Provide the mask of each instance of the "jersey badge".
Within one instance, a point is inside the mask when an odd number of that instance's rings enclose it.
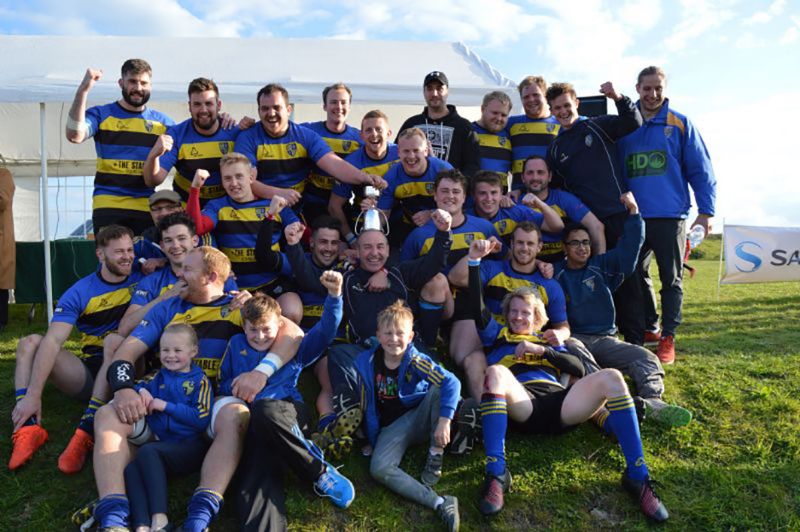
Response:
[[[187,396],[191,395],[194,391],[195,387],[195,383],[193,381],[187,380],[182,383],[182,388],[184,392],[185,395]]]
[[[350,152],[352,143],[352,141],[343,141],[342,146],[342,147],[345,152]]]
[[[665,126],[664,129],[664,134],[665,138],[670,138],[672,134],[672,132],[674,128],[673,126]]]
[[[429,182],[425,184],[425,189],[427,194],[433,194],[434,183],[430,182]]]
[[[556,127],[556,124],[550,123],[549,122],[546,126],[546,129],[547,133],[551,134],[555,131]]]
[[[591,134],[587,134],[585,137],[584,141],[586,146],[589,147],[591,147],[593,143],[593,139]]]
[[[230,306],[226,305],[221,308],[220,313],[221,317],[224,318],[231,314],[232,310]]]
[[[228,153],[229,149],[229,143],[227,142],[219,142],[218,145],[220,151],[223,155]]]
[[[505,146],[507,138],[506,140],[506,138],[502,136],[498,136],[498,144],[501,146]]]
[[[583,284],[587,287],[593,292],[595,289],[595,281],[594,277],[589,277],[591,278],[584,279]]]
[[[287,144],[287,152],[290,157],[294,157],[296,155],[297,151],[297,146],[295,142],[294,142]]]
[[[266,208],[264,207],[260,207],[255,209],[256,215],[259,219],[264,219],[266,216]]]
[[[150,120],[145,120],[144,123],[145,128],[148,133],[152,133],[154,128],[154,123]]]

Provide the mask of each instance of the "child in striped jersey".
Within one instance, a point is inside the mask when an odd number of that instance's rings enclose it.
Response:
[[[198,351],[198,338],[191,325],[180,323],[165,328],[160,340],[160,357],[162,368],[151,378],[138,382],[134,388],[143,399],[148,415],[131,426],[127,435],[129,446],[138,447],[133,460],[124,469],[125,494],[110,494],[99,500],[94,513],[100,528],[124,526],[129,519],[131,529],[141,532],[150,530],[157,531],[168,529],[167,474],[185,475],[199,470],[208,448],[208,443],[202,434],[209,424],[212,395],[212,388],[209,380],[200,368],[191,362]]]
[[[440,480],[444,447],[450,442],[450,428],[458,403],[461,385],[455,376],[413,346],[413,314],[401,299],[378,313],[376,334],[379,345],[361,353],[355,361],[361,392],[367,437],[373,449],[370,466],[372,476],[398,494],[435,510],[451,531],[459,528],[458,500],[453,496],[439,496],[431,487]],[[398,467],[409,444],[430,441],[427,463],[421,475],[422,483]]]

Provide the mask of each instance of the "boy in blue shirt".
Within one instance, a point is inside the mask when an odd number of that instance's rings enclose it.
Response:
[[[145,404],[148,414],[132,425],[124,425],[129,444],[123,451],[133,455],[131,446],[141,446],[124,471],[126,493],[105,495],[98,502],[94,512],[100,529],[126,526],[129,517],[134,530],[163,530],[167,525],[167,472],[175,474],[187,474],[199,469],[205,456],[208,444],[202,435],[210,420],[212,388],[209,380],[198,366],[191,363],[198,350],[198,340],[194,329],[189,324],[172,324],[165,329],[160,340],[160,359],[163,367],[151,379],[139,382],[134,386]],[[104,432],[104,425],[98,422],[98,432]]]
[[[365,432],[373,449],[369,472],[377,480],[400,495],[435,510],[451,530],[458,530],[460,521],[457,498],[453,496],[439,496],[431,487],[440,479],[444,447],[450,442],[450,426],[458,403],[461,385],[458,378],[412,346],[414,317],[411,311],[401,299],[378,313],[376,336],[379,344],[361,353],[355,361],[363,404]],[[399,465],[408,445],[430,439],[428,458],[420,482],[401,469]]]

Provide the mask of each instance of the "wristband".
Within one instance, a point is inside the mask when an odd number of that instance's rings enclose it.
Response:
[[[356,236],[351,232],[349,232],[345,237],[346,240],[348,244],[352,244],[356,239]]]
[[[481,258],[475,259],[468,258],[468,266],[479,266],[481,262]]]
[[[67,121],[66,125],[68,129],[80,132],[84,132],[88,131],[88,124],[84,121],[77,121],[68,115]]]
[[[283,363],[279,357],[270,351],[254,369],[263,374],[268,378],[272,376],[276,371],[282,367]]]
[[[107,371],[107,377],[112,393],[125,388],[133,388],[134,384],[134,367],[129,361],[122,360],[112,362]]]

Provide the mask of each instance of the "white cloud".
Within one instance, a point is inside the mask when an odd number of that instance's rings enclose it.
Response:
[[[786,45],[796,43],[800,34],[800,30],[795,26],[791,26],[793,27],[788,28],[779,40],[780,44]]]
[[[737,48],[744,49],[749,49],[760,48],[766,46],[766,44],[764,40],[757,37],[751,32],[745,32],[737,38],[735,45]]]
[[[760,11],[755,13],[742,21],[742,24],[746,26],[750,26],[758,24],[763,24],[767,23],[776,17],[782,14],[786,5],[786,0],[775,0],[767,9],[766,11]]]
[[[681,0],[681,20],[674,29],[672,33],[665,41],[665,45],[668,51],[673,52],[685,49],[693,40],[720,26],[734,16],[733,12],[726,8],[726,3],[707,0]]]

